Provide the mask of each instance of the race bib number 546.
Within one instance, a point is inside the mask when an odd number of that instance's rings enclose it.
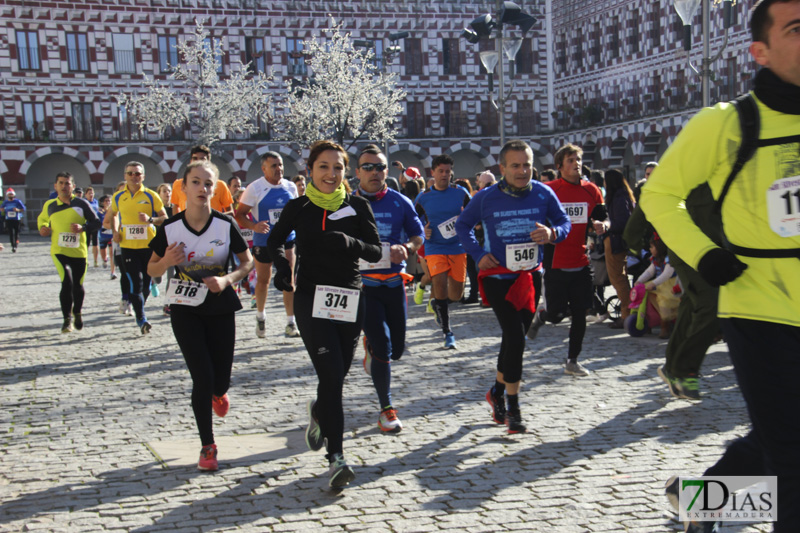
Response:
[[[357,322],[358,305],[360,294],[360,290],[348,289],[334,286],[318,285],[316,291],[312,308],[312,317],[317,318],[337,320],[347,322]]]

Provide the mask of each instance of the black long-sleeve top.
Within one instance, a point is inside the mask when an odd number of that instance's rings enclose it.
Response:
[[[317,284],[356,289],[361,289],[361,277],[358,266],[358,258],[371,262],[379,261],[382,254],[379,234],[371,207],[366,199],[348,194],[337,212],[327,211],[313,204],[306,195],[289,201],[282,211],[279,220],[270,230],[267,245],[270,256],[274,259],[276,268],[286,270],[290,267],[285,255],[285,241],[293,229],[296,233],[296,251],[300,258],[296,286],[305,290],[313,290]]]

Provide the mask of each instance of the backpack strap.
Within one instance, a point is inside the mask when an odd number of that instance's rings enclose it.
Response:
[[[721,212],[723,202],[735,178],[749,159],[753,156],[758,146],[758,142],[760,131],[760,122],[758,110],[754,97],[748,92],[732,101],[738,115],[741,131],[741,143],[737,154],[737,158],[734,164],[717,201],[716,200],[715,208],[718,213]]]

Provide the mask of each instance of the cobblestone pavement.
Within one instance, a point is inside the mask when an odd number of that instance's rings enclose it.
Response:
[[[713,346],[703,369],[701,403],[672,399],[655,371],[663,361],[665,343],[652,336],[635,339],[601,325],[589,325],[582,359],[593,375],[582,379],[564,375],[562,364],[566,351],[567,324],[543,326],[537,341],[528,341],[521,401],[528,434],[508,435],[491,421],[484,394],[492,383],[500,330],[490,309],[455,305],[452,320],[459,351],[444,351],[433,320],[422,306],[410,305],[408,351],[394,369],[393,396],[405,429],[397,435],[384,435],[377,428],[378,400],[357,356],[345,386],[345,456],[356,468],[357,482],[339,494],[328,490],[325,456],[292,446],[229,461],[221,447],[219,473],[199,473],[193,466],[167,467],[154,454],[148,442],[193,439],[200,446],[189,403],[190,379],[166,318],[159,313],[164,297],[147,302],[154,329],[150,336],[141,337],[132,318],[118,314],[118,286],[103,268],[89,268],[83,332],[60,334],[59,285],[44,239],[25,235],[18,253],[0,252],[0,397],[3,407],[0,423],[0,531],[134,532],[177,531],[430,531],[665,532],[682,530],[663,495],[664,481],[674,473],[699,474],[719,456],[727,441],[746,432],[746,414],[723,343]],[[214,421],[217,437],[264,434],[290,436],[294,443],[306,423],[305,402],[314,394],[316,379],[300,340],[283,337],[283,310],[273,290],[268,301],[268,338],[256,339],[254,313],[249,307],[237,315],[238,336],[229,416]],[[768,531],[768,525],[728,525],[723,531]]]

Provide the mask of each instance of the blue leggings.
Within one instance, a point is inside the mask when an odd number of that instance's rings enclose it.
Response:
[[[374,287],[364,286],[362,296],[365,301],[364,333],[372,349],[373,357],[371,368],[371,376],[379,399],[381,410],[391,406],[391,360],[399,360],[403,354],[405,347],[407,312],[407,301],[404,287],[402,283],[395,287],[381,286]]]

